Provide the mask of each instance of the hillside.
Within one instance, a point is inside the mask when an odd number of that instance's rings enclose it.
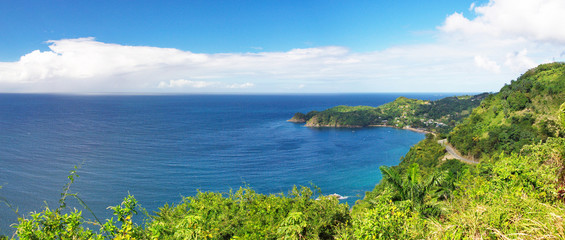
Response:
[[[549,137],[563,137],[565,133],[558,116],[557,112],[565,101],[565,64],[561,63],[543,64],[526,72],[516,80],[503,87],[498,94],[492,95],[486,98],[479,107],[474,110],[471,115],[455,128],[449,136],[449,140],[460,152],[476,157],[480,157],[484,155],[491,156],[500,152],[510,153],[519,151],[524,145],[546,140]]]
[[[403,97],[398,98],[392,102],[376,107],[364,106],[338,106],[320,112],[314,111],[305,114],[301,113],[297,113],[288,121],[299,123],[305,123],[309,127],[356,127],[379,126],[388,126],[402,128],[407,127],[416,128],[424,130],[445,133],[449,132],[455,125],[465,117],[469,115],[472,109],[478,106],[481,101],[488,96],[488,92],[473,96],[469,96],[449,97],[434,101],[411,99]]]
[[[468,165],[455,160],[443,160],[444,151],[431,134],[411,148],[397,167],[381,167],[383,179],[366,197],[355,205],[352,215],[362,215],[371,209],[382,207],[387,200],[397,207],[411,209],[411,219],[395,228],[405,232],[399,237],[417,239],[565,239],[565,203],[565,139],[563,135],[565,124],[565,64],[561,63],[542,64],[528,71],[516,80],[503,87],[499,93],[489,96],[460,124],[449,134],[449,140],[459,149],[480,157],[481,163],[476,165]]]

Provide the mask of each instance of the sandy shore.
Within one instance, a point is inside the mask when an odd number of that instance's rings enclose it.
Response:
[[[386,127],[400,129],[412,131],[420,133],[424,133],[426,134],[428,133],[435,134],[435,133],[422,129],[407,127],[401,127],[403,128],[387,125],[369,125],[366,127]],[[311,125],[307,124],[304,126],[308,127],[319,128],[363,128],[363,126],[357,125],[339,125],[335,126],[323,125]],[[299,123],[305,123],[300,121],[290,119],[286,121],[288,122]]]
[[[391,128],[402,129],[416,132],[423,133],[429,133],[433,134],[435,133],[422,129],[408,127],[404,127],[402,128],[393,126],[385,125],[370,125],[367,127],[389,127]]]

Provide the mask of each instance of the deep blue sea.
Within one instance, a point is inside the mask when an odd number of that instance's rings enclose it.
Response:
[[[150,213],[164,204],[180,202],[182,196],[193,196],[198,190],[226,192],[247,185],[261,193],[288,193],[294,184],[308,186],[312,183],[321,188],[323,194],[337,193],[349,197],[346,201],[351,205],[374,187],[381,177],[378,167],[382,165],[396,165],[411,146],[424,138],[424,134],[390,128],[344,129],[314,129],[285,121],[299,111],[321,110],[338,105],[363,105],[376,106],[392,101],[399,96],[423,99],[437,99],[454,94],[326,94],[304,95],[143,95],[130,96],[120,95],[64,95],[0,94],[0,186],[0,196],[6,199],[23,214],[42,209],[47,204],[55,209],[70,171],[77,165],[82,165],[78,172],[80,176],[71,187],[102,220],[112,216],[107,207],[119,204],[129,191]],[[0,234],[12,232],[9,225],[16,221],[17,215],[0,202]],[[83,210],[74,200],[70,199],[69,204]],[[85,218],[93,218],[88,212],[83,211]]]

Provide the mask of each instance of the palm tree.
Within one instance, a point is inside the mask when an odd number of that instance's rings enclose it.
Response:
[[[414,163],[409,168],[405,177],[404,177],[395,169],[385,166],[381,166],[380,169],[383,176],[383,180],[391,186],[395,194],[394,200],[399,201],[408,201],[413,209],[426,215],[429,213],[437,213],[437,210],[435,206],[430,204],[426,204],[425,200],[426,195],[435,187],[442,186],[445,179],[443,172],[436,172],[422,181],[420,174],[420,168],[418,164]]]

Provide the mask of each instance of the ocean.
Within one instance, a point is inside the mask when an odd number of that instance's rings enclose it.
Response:
[[[70,193],[76,193],[89,206],[100,219],[110,218],[112,212],[106,207],[118,205],[128,193],[134,195],[140,205],[151,213],[166,203],[179,203],[183,196],[194,196],[198,190],[226,192],[246,185],[261,193],[287,193],[294,186],[318,186],[324,195],[336,193],[348,198],[342,202],[352,205],[381,180],[379,165],[397,165],[410,147],[425,137],[422,133],[390,128],[341,129],[327,128],[316,129],[285,121],[300,111],[320,110],[339,105],[362,105],[377,106],[391,101],[400,96],[433,100],[456,94],[396,94],[237,95],[60,95],[38,94],[0,94],[0,196],[18,209],[19,213],[26,215],[31,211],[40,211],[47,205],[56,208],[68,175],[74,166],[81,166],[77,172],[79,176],[71,186]],[[11,224],[17,221],[17,214],[0,202],[0,233],[12,234]],[[83,217],[92,219],[92,215],[86,211],[73,199],[69,199],[69,205],[83,211]]]

